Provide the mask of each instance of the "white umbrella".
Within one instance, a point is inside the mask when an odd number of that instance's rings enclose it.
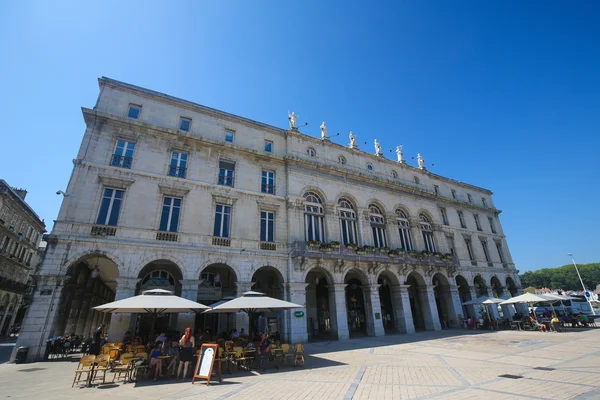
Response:
[[[244,312],[248,315],[250,320],[251,314],[297,308],[304,308],[303,306],[293,303],[269,297],[264,294],[259,292],[250,291],[242,293],[242,296],[213,307],[204,313],[221,313]]]
[[[466,305],[485,304],[495,304],[500,303],[504,300],[491,297],[485,296],[481,296],[477,298],[476,299],[467,301],[468,302],[463,302],[462,305]]]
[[[524,293],[524,294],[517,296],[501,302],[502,305],[520,303],[527,303],[546,302],[553,301],[540,295],[533,294],[529,293]]]
[[[174,295],[173,292],[161,289],[146,290],[140,295],[93,307],[96,311],[108,313],[146,313],[156,315],[166,313],[195,312],[210,309],[208,306]]]

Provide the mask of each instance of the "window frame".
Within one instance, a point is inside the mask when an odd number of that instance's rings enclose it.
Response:
[[[434,189],[435,195],[439,196],[440,192],[439,194],[439,187],[438,185],[434,185]]]
[[[276,188],[275,184],[276,180],[276,172],[272,170],[262,169],[261,172],[261,193],[276,195]],[[268,184],[269,180],[273,183]],[[267,183],[264,182],[266,178]]]
[[[225,134],[224,141],[231,144],[235,143],[235,137],[236,131],[231,129],[225,129]],[[231,136],[231,140],[227,139]]]
[[[347,164],[347,160],[343,155],[339,155],[338,158],[338,163],[342,165],[346,165]]]
[[[218,167],[218,179],[217,183],[222,186],[235,187],[235,170],[236,162],[223,159],[220,159]],[[233,166],[232,170],[227,169],[222,167],[222,163],[230,164]],[[231,177],[225,173],[225,175],[222,174],[222,170],[226,172],[231,172]]]
[[[481,223],[480,222],[479,215],[477,214],[473,214],[473,217],[476,225],[476,229],[479,231],[482,231]]]
[[[368,206],[369,212],[369,218],[370,226],[372,231],[374,247],[378,248],[382,248],[387,247],[387,241],[385,225],[385,218],[382,211],[378,206],[372,204]]]
[[[132,168],[133,160],[135,154],[135,150],[137,142],[122,138],[117,138],[115,143],[111,157],[110,166],[121,168],[130,169]],[[118,154],[119,146],[120,143],[123,143],[122,148],[120,154]],[[131,156],[126,156],[130,152]]]
[[[275,211],[260,210],[260,218],[259,237],[261,242],[265,242],[274,243],[275,241]],[[265,230],[263,233],[263,227],[264,226]],[[265,220],[264,225],[262,224]],[[269,224],[271,225],[269,228]]]
[[[182,131],[186,132],[190,132],[192,123],[192,119],[190,118],[181,116],[180,118],[179,125],[179,130]],[[182,124],[187,121],[188,125],[187,129],[183,129],[182,126]]]
[[[451,189],[452,198],[456,200],[457,199],[456,195],[456,191],[455,189]]]
[[[216,203],[215,208],[214,216],[213,233],[213,237],[227,238],[231,238],[231,233],[232,215],[233,207],[230,205],[220,203]],[[219,231],[217,235],[217,221],[219,218]],[[219,212],[219,207],[222,209]]]
[[[368,171],[370,172],[374,172],[375,170],[375,169],[372,163],[368,162],[367,162],[365,166]]]
[[[308,147],[306,151],[306,153],[309,157],[313,158],[316,157],[316,150],[312,147]]]
[[[181,197],[169,196],[164,196],[161,208],[161,216],[159,222],[159,231],[164,232],[178,232],[180,218],[183,204],[183,200]],[[165,215],[165,207],[168,207],[168,214],[165,228],[163,230],[163,218]],[[177,208],[175,219],[173,219],[174,213]],[[170,201],[168,205],[164,203],[169,199]],[[174,204],[179,200],[179,205]],[[175,225],[173,228],[173,224]]]
[[[272,153],[273,151],[273,141],[265,139],[264,142],[264,151],[267,153]]]
[[[488,222],[490,226],[491,231],[493,234],[497,234],[497,231],[495,227],[494,221],[492,217],[488,217]]]
[[[435,253],[436,249],[435,242],[433,234],[433,227],[431,224],[431,222],[427,216],[423,214],[419,214],[419,221],[422,234],[425,246],[425,250],[426,250],[430,253]]]
[[[139,120],[141,115],[142,109],[142,105],[137,104],[133,103],[129,103],[127,110],[127,118],[133,119],[135,120]],[[131,116],[131,113],[132,109],[137,109],[137,115],[134,117]]]
[[[475,261],[474,254],[473,252],[471,239],[467,238],[462,238],[464,239],[470,261]]]
[[[338,210],[340,227],[341,241],[343,245],[353,244],[357,246],[359,242],[358,237],[357,221],[356,212],[352,202],[342,197],[338,202]]]
[[[125,194],[125,190],[111,187],[103,187],[95,225],[108,226],[118,226],[118,222],[123,205]],[[104,205],[105,198],[109,199],[105,217],[103,223],[100,219]],[[119,200],[118,208],[116,212],[116,217],[114,223],[111,223],[111,219],[113,219],[113,215],[112,215],[115,204],[115,200]],[[113,191],[109,198],[106,196],[107,190],[111,190]],[[119,191],[121,193],[121,197],[117,199],[116,195]]]
[[[464,218],[464,214],[463,211],[457,210],[457,214],[459,219],[459,221],[461,228],[466,229],[467,229],[466,222]]]
[[[448,226],[449,225],[449,221],[448,221],[446,209],[442,207],[439,207],[440,213],[442,217],[442,222],[443,224]]]
[[[174,177],[182,178],[185,179],[187,175],[187,163],[190,155],[186,152],[182,152],[177,150],[172,150],[168,168],[168,175]],[[178,154],[177,158],[175,158],[175,154]],[[174,159],[176,162],[174,163]]]
[[[396,215],[396,222],[398,226],[400,238],[400,248],[405,251],[413,250],[411,230],[410,221],[407,215],[403,210],[398,209],[395,211]]]
[[[310,241],[312,240],[321,242],[325,242],[325,231],[324,220],[325,216],[323,208],[323,204],[320,196],[314,192],[310,191],[304,194],[304,220],[305,240]],[[307,198],[314,197],[318,202],[311,201]]]
[[[486,262],[491,262],[489,251],[487,243],[487,240],[480,239],[481,244]]]
[[[472,196],[471,194],[467,194],[467,198],[469,203],[472,203]]]

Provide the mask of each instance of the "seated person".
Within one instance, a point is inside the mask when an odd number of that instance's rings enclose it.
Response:
[[[172,376],[175,377],[177,365],[178,365],[180,349],[179,348],[179,343],[177,340],[173,340],[170,347],[168,348],[167,353],[171,358],[170,359],[169,364],[167,367],[167,375],[169,372],[169,370],[172,370]]]
[[[555,330],[558,331],[560,327],[561,323],[559,319],[556,315],[554,315],[551,320],[551,323]]]
[[[532,325],[532,326],[537,327],[539,328],[541,332],[546,332],[547,330],[547,328],[545,324],[542,324],[540,323],[532,317],[530,317],[530,321]]]
[[[233,329],[233,333],[232,331],[231,338],[234,339],[232,338],[237,338],[241,335],[237,332],[237,329]]]
[[[588,327],[589,319],[586,314],[580,314],[579,319],[579,320],[584,327]]]
[[[246,335],[244,328],[241,328],[239,335],[239,336],[243,337],[247,336]]]
[[[153,381],[157,381],[156,380],[158,376],[163,377],[162,366],[162,359],[158,358],[158,357],[162,356],[162,342],[158,341],[155,344],[150,356],[150,368],[151,372],[154,368],[154,376]]]
[[[131,332],[129,331],[128,330],[122,340],[123,345],[125,346],[132,343],[133,338],[132,340]]]
[[[156,338],[155,343],[158,342],[159,342],[163,343],[167,341],[167,337],[165,333],[162,333]]]

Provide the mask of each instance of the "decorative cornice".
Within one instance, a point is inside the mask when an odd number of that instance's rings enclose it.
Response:
[[[135,182],[135,179],[126,178],[122,177],[108,175],[102,174],[98,174],[98,178],[103,185],[112,187],[120,189],[126,189]]]
[[[189,193],[190,189],[189,187],[181,186],[182,185],[162,184],[158,184],[159,189],[160,193],[176,197],[183,197]]]

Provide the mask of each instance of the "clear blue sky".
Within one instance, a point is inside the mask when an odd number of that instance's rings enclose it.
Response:
[[[379,140],[385,152],[402,143],[407,157],[422,153],[433,172],[491,189],[518,269],[522,271],[567,264],[566,252],[574,253],[579,263],[599,261],[600,139],[600,3],[596,1],[561,2],[555,1],[391,1],[387,3],[304,1],[258,1],[168,2],[148,1],[56,2],[0,1],[0,113],[2,124],[0,175],[12,185],[29,189],[28,201],[51,228],[62,199],[54,193],[66,187],[84,130],[80,106],[93,107],[98,93],[97,77],[104,76],[139,85],[280,127],[286,127],[288,109],[300,115],[299,121],[310,123],[303,131],[318,136],[320,122],[326,120],[330,133],[341,132],[338,143],[346,143],[348,131],[356,132],[359,142]]]

